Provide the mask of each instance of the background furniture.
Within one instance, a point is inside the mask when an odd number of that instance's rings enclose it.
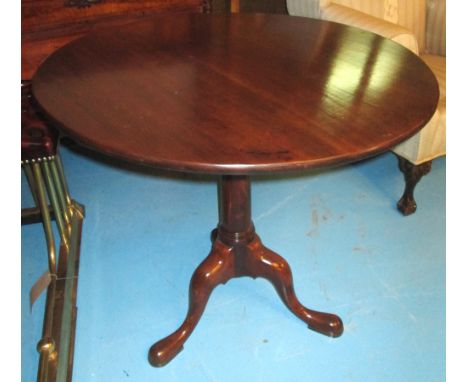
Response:
[[[330,336],[339,336],[343,330],[343,323],[337,316],[311,310],[301,305],[294,291],[291,270],[286,260],[264,246],[256,234],[251,215],[250,177],[255,174],[280,173],[348,163],[382,153],[421,129],[435,111],[438,97],[437,81],[431,71],[411,52],[377,35],[334,23],[279,15],[248,14],[211,16],[191,14],[182,16],[163,16],[88,36],[57,51],[39,68],[33,79],[33,93],[42,110],[62,131],[85,146],[108,155],[138,164],[176,171],[218,175],[219,222],[210,254],[194,272],[189,288],[189,309],[183,324],[172,334],[152,346],[148,357],[154,366],[163,366],[179,352],[199,321],[213,289],[235,277],[245,276],[265,278],[273,284],[285,305],[311,329]],[[339,64],[345,62],[360,72],[350,80],[339,71]],[[342,85],[349,86],[349,92],[343,92]]]
[[[22,91],[22,165],[32,190],[37,206],[22,211],[22,222],[43,222],[48,248],[49,268],[46,307],[44,322],[43,337],[37,347],[40,354],[38,373],[38,381],[63,381],[71,379],[73,359],[74,333],[76,318],[76,297],[81,227],[84,211],[83,207],[71,199],[67,189],[59,156],[57,152],[60,137],[57,131],[45,122],[42,116],[38,113],[30,97],[30,81],[38,67],[51,53],[75,39],[97,29],[114,25],[123,25],[135,20],[150,17],[162,12],[195,12],[210,11],[211,2],[202,0],[21,0],[21,25],[22,55],[21,59]],[[52,218],[56,220],[60,237],[59,251],[57,252],[51,222]]]
[[[71,41],[91,31],[104,27],[114,25],[123,25],[138,19],[147,18],[162,12],[209,12],[211,8],[211,0],[102,0],[98,1],[74,0],[22,0],[21,7],[22,73],[22,80],[31,79],[38,66],[54,51]]]
[[[398,203],[398,208],[405,216],[412,213],[417,209],[413,194],[415,186],[422,176],[428,173],[431,168],[431,161],[438,156],[445,155],[446,149],[445,137],[446,133],[445,51],[445,0],[287,0],[288,11],[292,15],[310,17],[333,21],[369,30],[398,42],[420,56],[436,75],[439,85],[440,96],[437,110],[433,117],[421,132],[404,142],[393,148],[393,152],[398,155],[399,167],[404,174],[406,186],[402,197]]]
[[[287,14],[286,4],[286,0],[211,0],[213,13],[224,12],[231,13],[243,12],[266,13],[274,13]]]
[[[22,84],[21,131],[21,163],[36,207],[22,209],[22,225],[42,221],[47,245],[48,271],[35,283],[30,293],[30,306],[46,287],[47,293],[42,336],[36,347],[40,355],[37,380],[41,382],[58,380],[60,381],[71,380],[73,357],[73,341],[75,330],[77,309],[76,304],[76,296],[82,223],[84,216],[84,207],[70,197],[63,167],[58,150],[58,131],[48,125],[36,112],[30,95],[30,83],[26,82]],[[52,218],[56,221],[59,240],[55,239]]]

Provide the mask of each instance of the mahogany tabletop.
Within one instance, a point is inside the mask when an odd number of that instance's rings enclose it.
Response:
[[[385,151],[414,134],[427,123],[435,111],[439,96],[437,81],[428,67],[414,54],[396,43],[369,32],[331,22],[284,15],[242,14],[228,15],[172,14],[92,33],[60,49],[50,56],[37,71],[32,82],[32,92],[42,111],[67,135],[84,145],[111,156],[164,169],[220,174],[252,174],[295,170],[347,163]]]

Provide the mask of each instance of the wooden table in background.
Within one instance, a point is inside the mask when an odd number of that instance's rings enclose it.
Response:
[[[255,231],[251,216],[250,176],[340,165],[381,153],[414,134],[432,117],[438,100],[438,85],[432,73],[419,58],[399,45],[374,34],[335,23],[281,15],[244,14],[232,15],[192,15],[160,16],[153,19],[93,33],[62,48],[46,60],[33,79],[32,92],[43,113],[65,134],[82,144],[105,154],[136,163],[174,171],[214,174],[219,176],[219,223],[212,235],[213,244],[211,252],[195,271],[190,284],[189,308],[185,321],[175,332],[151,347],[149,361],[156,366],[163,366],[178,353],[200,319],[212,291],[217,285],[239,276],[263,277],[271,281],[286,306],[313,330],[334,337],[342,335],[343,323],[336,315],[309,310],[299,302],[294,292],[291,271],[287,261],[263,245]]]

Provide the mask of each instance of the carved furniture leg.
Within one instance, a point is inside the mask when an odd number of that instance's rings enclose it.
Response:
[[[163,366],[178,354],[183,349],[183,345],[194,329],[198,322],[205,308],[212,290],[221,283],[226,283],[233,276],[234,267],[232,263],[233,259],[230,248],[225,246],[219,242],[215,242],[211,252],[205,260],[198,266],[191,279],[189,291],[189,307],[185,321],[175,332],[152,346],[149,352],[149,361],[154,366]]]
[[[149,351],[149,362],[154,366],[163,366],[175,357],[182,349],[183,345],[195,328],[204,310],[213,289],[221,283],[225,283],[232,278],[241,276],[262,277],[270,281],[275,287],[279,295],[287,307],[299,318],[308,324],[309,328],[326,335],[337,337],[343,333],[343,325],[340,318],[332,314],[318,312],[308,309],[301,304],[295,295],[291,271],[289,266],[285,259],[264,246],[256,234],[251,218],[250,178],[246,176],[223,176],[219,183],[219,223],[217,229],[212,231],[211,238],[213,244],[211,252],[195,271],[192,277],[189,290],[189,307],[186,318],[182,324],[174,333],[154,344]]]
[[[416,201],[414,199],[414,191],[415,187],[422,177],[423,176],[429,173],[431,169],[432,161],[428,161],[423,163],[419,165],[415,165],[410,162],[404,158],[398,156],[398,162],[400,171],[403,172],[405,180],[405,189],[403,194],[397,205],[398,210],[405,216],[409,215],[415,212],[417,207]]]
[[[295,294],[291,269],[286,260],[276,253],[264,246],[257,235],[254,240],[249,244],[247,253],[245,257],[244,265],[245,274],[254,278],[259,277],[265,278],[273,284],[279,296],[290,311],[307,324],[310,329],[331,337],[337,337],[341,335],[343,331],[343,325],[341,319],[337,316],[333,314],[319,312],[308,309],[301,304]]]

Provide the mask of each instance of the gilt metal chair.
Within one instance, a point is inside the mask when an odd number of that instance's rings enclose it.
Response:
[[[41,382],[58,380],[62,381],[69,380],[73,348],[73,340],[76,317],[76,291],[78,271],[79,248],[81,237],[81,226],[84,215],[84,208],[71,198],[64,173],[62,162],[58,150],[59,136],[57,131],[48,125],[37,113],[32,102],[29,83],[25,81],[22,85],[21,116],[21,164],[36,207],[22,209],[22,224],[42,222],[47,246],[48,270],[31,289],[30,304],[34,302],[43,289],[47,288],[47,293],[42,337],[36,346],[40,356],[37,380]],[[59,237],[55,239],[52,221],[55,220]]]

